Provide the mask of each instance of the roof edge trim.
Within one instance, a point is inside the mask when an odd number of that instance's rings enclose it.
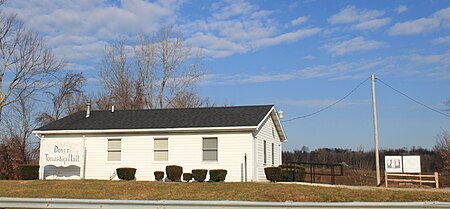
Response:
[[[111,129],[89,130],[36,130],[31,133],[36,134],[68,134],[101,133],[134,133],[157,132],[190,132],[213,131],[247,131],[245,130],[251,131],[256,130],[257,126],[237,126],[235,127],[202,127],[180,128],[170,128],[148,129]]]

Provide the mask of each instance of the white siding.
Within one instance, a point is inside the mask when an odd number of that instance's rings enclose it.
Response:
[[[248,180],[251,180],[252,170],[253,167],[251,162],[252,150],[252,141],[253,137],[251,132],[229,132],[225,133],[195,133],[146,135],[142,134],[124,135],[117,134],[111,135],[85,135],[86,158],[85,179],[110,179],[117,167],[132,167],[137,168],[136,180],[154,180],[154,171],[165,171],[165,165],[178,165],[183,167],[183,171],[190,173],[192,169],[225,169],[229,172],[226,177],[226,181],[241,181],[242,168],[244,161],[244,155],[247,154],[248,172]],[[202,141],[203,137],[218,137],[218,162],[202,162]],[[154,138],[168,138],[168,161],[164,162],[154,161]],[[107,151],[108,139],[121,139],[121,161],[107,162]],[[83,136],[79,136],[69,135],[63,136],[45,135],[46,140],[67,140],[73,138],[83,140]]]
[[[267,181],[266,176],[265,178],[264,167],[277,166],[281,164],[281,142],[276,130],[272,117],[269,116],[262,124],[260,129],[255,134],[256,139],[257,153],[257,181]],[[267,161],[268,162],[264,163],[264,141],[266,141],[267,145],[266,147]],[[274,164],[272,164],[272,142],[274,145]]]

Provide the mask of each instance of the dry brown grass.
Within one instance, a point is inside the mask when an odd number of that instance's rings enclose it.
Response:
[[[395,191],[380,189],[357,189],[335,188],[318,187],[301,185],[272,183],[183,183],[128,181],[75,180],[48,180],[44,181],[0,181],[0,197],[7,197],[53,198],[77,198],[100,199],[119,199],[142,200],[230,200],[253,201],[274,201],[278,202],[285,201],[308,202],[345,202],[360,201],[379,202],[402,201],[439,201],[450,202],[450,193],[446,191],[432,189],[420,192],[414,191]]]

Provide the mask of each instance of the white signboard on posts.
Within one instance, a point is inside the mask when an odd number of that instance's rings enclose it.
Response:
[[[418,155],[416,156],[385,156],[385,171],[389,173],[421,173],[421,167],[420,156]]]
[[[403,169],[402,164],[402,160],[401,156],[385,156],[385,171],[389,173],[402,173]]]
[[[46,165],[62,166],[64,167],[74,165],[80,167],[82,166],[84,150],[82,141],[76,140],[77,141],[61,140],[56,141],[52,140],[44,140],[44,144],[43,148],[44,148],[42,156],[42,162]]]
[[[421,173],[421,165],[420,156],[416,155],[418,156],[403,156],[403,172],[406,173]]]

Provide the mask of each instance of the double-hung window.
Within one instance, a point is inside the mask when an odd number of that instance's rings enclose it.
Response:
[[[107,157],[108,161],[121,161],[121,139],[108,139],[108,143],[107,148],[108,155]]]
[[[158,138],[154,139],[154,161],[168,161],[168,139],[166,138]]]
[[[203,143],[202,141],[203,147],[203,161],[210,161],[217,162],[218,160],[218,141],[217,137],[209,137],[207,138],[203,138]]]

